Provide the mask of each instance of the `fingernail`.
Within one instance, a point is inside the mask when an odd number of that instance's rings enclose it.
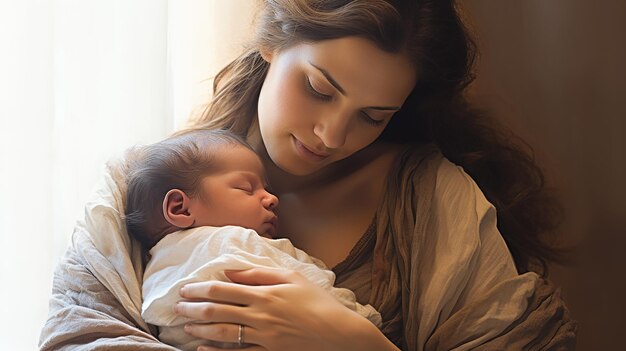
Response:
[[[174,313],[177,314],[180,312],[180,307],[178,302],[174,304],[172,308]]]
[[[179,291],[179,295],[182,297],[185,293],[186,289],[185,287],[181,287]]]
[[[184,329],[185,332],[190,333],[192,329],[192,326],[189,324],[185,324]]]

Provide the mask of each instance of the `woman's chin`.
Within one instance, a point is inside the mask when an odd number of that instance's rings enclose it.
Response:
[[[270,158],[275,166],[282,171],[290,175],[295,176],[302,177],[311,175],[326,167],[327,162],[319,162],[315,163],[300,159],[291,155],[277,155],[274,157],[270,154]]]
[[[311,175],[319,171],[322,167],[313,167],[309,166],[307,167],[298,165],[286,164],[288,165],[283,164],[275,163],[278,168],[284,172],[289,174],[293,176],[303,177]]]

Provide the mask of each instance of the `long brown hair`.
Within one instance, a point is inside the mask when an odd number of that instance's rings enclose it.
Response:
[[[413,60],[418,73],[418,82],[401,109],[396,113],[380,138],[393,143],[435,143],[449,160],[461,166],[474,179],[490,201],[496,206],[498,227],[508,245],[520,272],[532,270],[547,274],[547,262],[560,259],[560,251],[549,244],[547,238],[556,230],[561,218],[560,204],[545,187],[543,174],[526,144],[503,133],[488,116],[469,105],[463,93],[474,78],[472,70],[476,55],[476,46],[462,22],[455,2],[448,0],[329,0],[325,1],[303,0],[266,0],[258,17],[255,36],[248,48],[217,75],[214,82],[214,96],[196,125],[205,128],[228,129],[242,136],[246,134],[256,114],[258,97],[269,65],[261,57],[260,50],[281,50],[302,42],[313,42],[350,36],[366,37],[384,51],[405,53]]]

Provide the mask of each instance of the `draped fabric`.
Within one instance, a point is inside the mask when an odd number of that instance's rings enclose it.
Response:
[[[428,146],[415,149],[406,149],[398,158],[388,177],[388,191],[378,210],[375,221],[347,258],[335,268],[338,285],[353,290],[361,303],[371,303],[383,316],[383,332],[402,350],[500,350],[504,349],[525,350],[570,350],[574,348],[576,324],[570,317],[558,290],[534,273],[518,275],[506,246],[496,227],[495,209],[489,204],[473,181],[458,167],[445,160],[433,146]]]
[[[85,207],[85,217],[79,221],[72,236],[72,242],[55,271],[47,321],[42,330],[39,343],[40,350],[125,350],[134,349],[157,350],[177,350],[158,341],[155,336],[156,330],[141,319],[141,283],[143,274],[142,253],[139,244],[128,236],[122,218],[125,199],[127,166],[121,160],[111,163],[97,191]]]

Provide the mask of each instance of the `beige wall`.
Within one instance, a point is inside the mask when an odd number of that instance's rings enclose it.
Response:
[[[498,1],[494,0],[469,0],[464,2],[474,27],[482,52],[474,94],[475,100],[492,105],[495,113],[534,146],[540,160],[550,172],[555,184],[560,187],[567,211],[567,219],[563,228],[570,241],[579,245],[573,255],[576,263],[568,267],[555,267],[553,279],[563,287],[563,293],[573,315],[579,322],[578,350],[606,350],[624,348],[622,339],[626,326],[626,272],[626,151],[626,5],[626,1],[550,0]]]

